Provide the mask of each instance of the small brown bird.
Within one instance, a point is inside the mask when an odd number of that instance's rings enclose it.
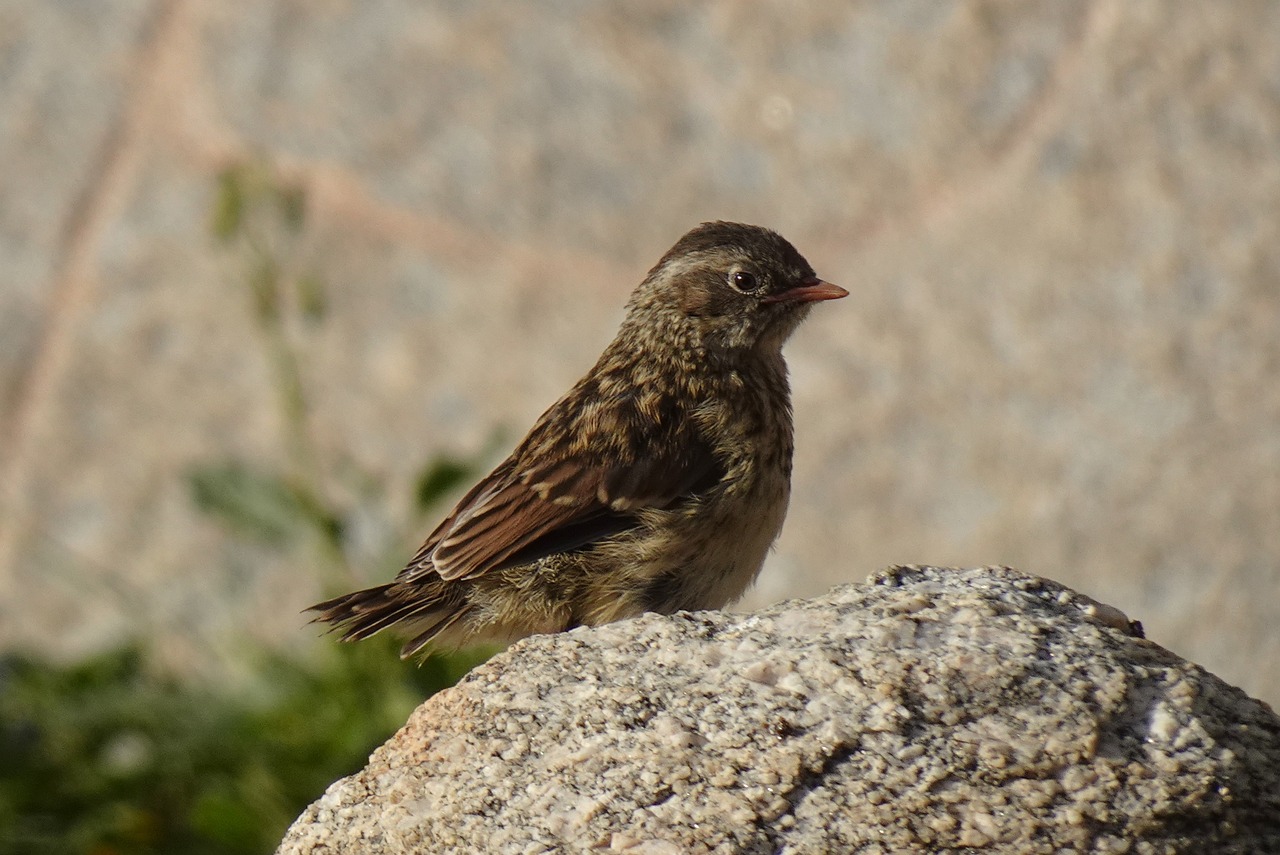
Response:
[[[408,658],[429,643],[456,646],[471,642],[504,641],[653,612],[718,608],[738,598],[754,580],[783,523],[789,499],[793,446],[791,407],[782,346],[816,301],[847,297],[848,291],[817,278],[810,264],[783,237],[762,227],[713,221],[691,230],[667,252],[632,294],[619,333],[586,376],[544,413],[511,455],[464,496],[394,581],[317,604],[318,618],[346,631],[343,640],[363,639],[393,625],[412,635],[400,653]]]

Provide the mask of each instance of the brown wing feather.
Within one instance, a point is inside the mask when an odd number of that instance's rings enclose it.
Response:
[[[428,536],[418,551],[402,571],[396,576],[396,581],[408,581],[433,571],[432,554],[439,542],[456,523],[460,515],[483,498],[484,494],[493,491],[509,478],[515,464],[515,455],[507,459],[468,491],[454,508]]]
[[[611,437],[612,443],[556,441],[578,425],[544,417],[513,455],[475,486],[429,537],[398,579],[413,578],[432,571],[444,580],[472,578],[490,570],[581,546],[636,525],[638,510],[649,507],[667,507],[718,482],[724,470],[710,447],[695,436],[691,425],[676,422]],[[583,448],[593,451],[550,455],[550,449]],[[609,463],[605,463],[598,449],[610,447]],[[643,420],[629,420],[630,425],[643,425]],[[687,436],[673,438],[672,434],[687,432]]]
[[[473,516],[453,526],[437,545],[432,554],[432,561],[438,574],[445,580],[474,576],[504,562],[509,556],[555,528],[570,522],[592,509],[589,501],[574,500],[572,505],[543,500],[525,484],[516,481],[495,498],[493,510],[478,518]]]

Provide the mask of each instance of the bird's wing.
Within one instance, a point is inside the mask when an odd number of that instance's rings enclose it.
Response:
[[[399,578],[413,578],[431,570],[446,580],[478,576],[490,570],[531,561],[550,554],[576,549],[636,526],[641,509],[670,507],[681,499],[711,487],[724,476],[724,468],[710,447],[696,438],[691,427],[654,431],[640,429],[620,439],[616,434],[603,441],[558,442],[555,424],[540,424],[516,452],[474,487],[431,535]],[[554,449],[586,449],[555,454]]]

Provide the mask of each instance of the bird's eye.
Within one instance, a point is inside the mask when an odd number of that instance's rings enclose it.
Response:
[[[735,271],[729,275],[729,281],[733,288],[741,292],[746,293],[752,292],[758,289],[760,285],[759,281],[755,275],[748,271]]]

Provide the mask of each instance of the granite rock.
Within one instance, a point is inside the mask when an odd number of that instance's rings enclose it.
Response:
[[[1003,568],[894,567],[861,586],[840,586],[821,598],[787,602],[749,614],[710,612],[646,617],[518,643],[423,705],[362,771],[336,783],[289,829],[280,855],[332,853],[625,851],[636,853],[751,853],[955,851],[1014,853],[1253,853],[1280,852],[1280,718],[1264,704],[1148,640],[1124,614],[1054,583]]]

